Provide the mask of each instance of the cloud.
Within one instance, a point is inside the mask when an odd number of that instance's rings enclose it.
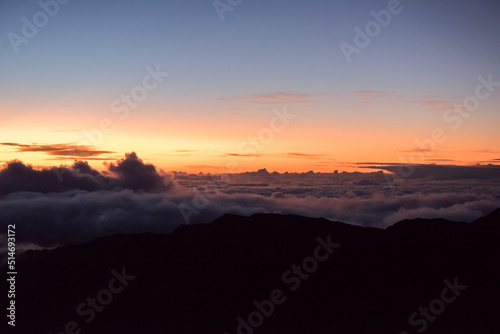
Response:
[[[381,91],[373,90],[359,90],[355,92],[358,98],[359,98],[364,101],[373,99],[386,98],[394,99],[398,98],[402,98],[403,97],[399,94],[392,92]]]
[[[435,109],[440,110],[446,110],[452,108],[454,102],[448,100],[440,99],[423,99],[421,100],[417,100],[418,103],[427,108]]]
[[[116,152],[102,150],[98,150],[88,145],[77,145],[73,143],[53,144],[36,144],[36,143],[28,145],[27,144],[11,143],[0,143],[0,145],[16,147],[17,152],[42,152],[54,156],[58,156],[67,158],[72,157],[80,158],[85,157],[85,158],[97,156],[105,154],[115,153]]]
[[[472,221],[500,206],[500,180],[480,179],[464,179],[454,172],[445,180],[424,177],[427,173],[420,173],[421,178],[399,180],[381,172],[365,173],[268,173],[264,171],[225,175],[175,174],[177,181],[154,166],[144,162],[133,152],[118,161],[108,165],[108,171],[99,172],[83,161],[77,161],[70,167],[54,167],[37,170],[18,161],[9,162],[0,172],[0,229],[5,232],[7,224],[16,224],[18,242],[34,247],[38,246],[49,247],[62,244],[86,242],[101,236],[119,233],[168,233],[184,223],[208,223],[226,213],[246,215],[265,212],[320,217],[366,226],[385,227],[407,218],[444,218],[463,221]]]
[[[186,168],[201,169],[227,169],[227,167],[225,166],[220,166],[201,164],[194,164],[192,165],[186,165],[182,167]]]
[[[118,157],[115,155],[111,156],[103,157],[87,157],[83,158],[87,161],[89,160],[94,161],[105,161],[116,160]],[[44,160],[51,161],[64,161],[81,159],[83,157],[79,156],[69,156],[65,157],[47,158]]]
[[[9,162],[4,169],[0,171],[0,196],[15,192],[23,191],[47,193],[71,190],[82,190],[86,191],[109,190],[120,188],[153,192],[167,191],[173,187],[173,183],[166,174],[159,173],[153,165],[143,163],[133,151],[116,164],[110,164],[108,168],[108,175],[104,175],[91,168],[87,162],[77,161],[70,167],[59,167],[45,168],[41,170],[35,170],[32,166],[28,166],[19,161]]]
[[[361,165],[359,166],[366,165],[371,165],[388,166],[395,166],[400,165],[400,163],[396,163],[378,162],[358,162],[356,163],[352,163],[355,165]],[[366,167],[361,167],[364,168]]]
[[[407,150],[402,150],[398,152],[405,153],[412,153],[416,152],[425,153],[431,153],[433,150],[429,148],[414,148]]]
[[[383,95],[387,94],[386,93],[378,91],[370,90],[360,90],[356,92],[360,97],[375,97]]]
[[[364,178],[358,181],[353,182],[354,185],[363,186],[370,186],[379,185],[380,183],[376,181]]]
[[[438,217],[463,221],[470,221],[488,213],[499,206],[494,197],[470,193],[461,194],[448,192],[433,194],[408,194],[393,196],[376,193],[364,197],[357,191],[348,191],[339,197],[319,197],[311,196],[301,197],[276,191],[267,196],[259,194],[225,193],[221,192],[209,199],[206,205],[202,208],[194,203],[203,203],[196,191],[186,189],[169,193],[147,193],[135,192],[129,189],[118,191],[100,191],[91,192],[78,190],[48,194],[20,192],[8,195],[0,203],[0,225],[4,226],[8,223],[15,223],[19,241],[45,246],[51,246],[59,244],[85,242],[101,236],[119,233],[168,233],[186,222],[179,210],[180,205],[186,205],[195,213],[189,216],[190,223],[207,223],[226,213],[249,215],[256,213],[270,212],[284,214],[295,214],[311,217],[322,217],[359,225],[385,227],[403,219],[420,217],[429,218]]]
[[[165,175],[160,175],[157,171],[155,166],[151,164],[146,164],[138,158],[135,152],[126,155],[126,158],[121,160],[116,164],[110,164],[108,170],[117,176],[117,183],[124,188],[136,191],[139,190],[144,190],[152,192],[158,192],[167,191],[173,184],[170,182],[164,182],[166,179]]]
[[[386,91],[368,90],[360,90],[355,92],[357,99],[363,102],[365,102],[382,99],[389,99],[394,101],[398,101],[402,103],[407,103],[416,104],[429,109],[442,110],[446,110],[452,108],[454,104],[457,104],[457,102],[451,100],[440,98],[426,98],[418,97],[406,94],[399,93]]]
[[[451,159],[437,158],[426,158],[426,161],[444,162],[451,162],[456,161]]]
[[[419,179],[426,178],[456,180],[474,179],[483,180],[500,180],[500,166],[490,165],[468,166],[446,165],[418,165],[396,164],[387,165],[363,166],[363,168],[373,168],[386,170],[399,175],[402,175],[409,179]]]
[[[230,101],[242,101],[244,102],[262,104],[262,103],[269,104],[275,103],[284,104],[299,103],[308,102],[313,96],[312,94],[300,93],[274,92],[276,93],[259,94],[231,97],[225,97],[221,100]]]
[[[252,154],[250,153],[246,154],[234,153],[226,153],[223,156],[241,157],[260,157],[264,155],[265,154],[260,154],[256,153]]]
[[[477,153],[500,153],[500,151],[499,150],[483,149],[481,150],[472,151],[472,152]]]
[[[309,158],[313,159],[316,158],[320,158],[324,156],[323,154],[314,154],[295,152],[288,152],[290,153],[280,154],[273,154],[251,153],[247,153],[243,154],[239,153],[225,153],[221,156],[242,157],[261,157],[266,156],[270,157],[291,158]]]
[[[320,158],[324,155],[320,154],[312,154],[304,153],[294,152],[290,152],[285,154],[287,155],[285,156],[292,157],[309,158]]]

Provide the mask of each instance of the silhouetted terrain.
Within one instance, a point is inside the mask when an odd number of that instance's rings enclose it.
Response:
[[[248,316],[257,309],[254,300],[268,308],[269,317],[262,316],[262,324],[256,328],[243,326],[239,333],[399,333],[403,331],[433,333],[500,333],[500,208],[487,216],[470,223],[453,222],[441,219],[402,221],[385,230],[361,227],[325,220],[289,215],[259,214],[248,217],[225,215],[211,224],[181,226],[169,235],[137,234],[105,237],[86,244],[41,251],[29,251],[18,257],[16,296],[17,313],[15,333],[61,333],[69,321],[74,321],[82,333],[107,334],[190,333],[238,333],[238,316],[249,323]],[[430,303],[439,314],[426,320],[420,313],[409,324],[409,317],[421,307],[429,308]],[[85,300],[99,296],[107,303],[100,312],[91,311]],[[272,290],[280,303],[271,306],[261,301],[271,299]],[[309,274],[303,268],[300,275],[292,272],[293,265],[309,267]],[[321,257],[321,261],[304,260],[316,254]],[[116,290],[114,294],[99,291],[111,287]],[[328,248],[328,242],[341,245]],[[445,280],[456,288],[454,293]],[[259,316],[254,316],[253,323],[259,322]],[[122,275],[122,282],[114,278]]]

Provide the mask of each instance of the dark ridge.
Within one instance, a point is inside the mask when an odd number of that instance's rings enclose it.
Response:
[[[493,228],[497,227],[500,222],[500,208],[493,210],[492,212],[487,215],[483,217],[481,217],[472,222],[472,224],[475,224],[485,226],[489,226]]]
[[[447,281],[468,287],[432,321],[427,321],[425,333],[499,333],[500,268],[499,209],[469,224],[437,219],[405,220],[385,230],[355,226],[318,218],[308,218],[292,215],[260,214],[247,217],[226,214],[210,224],[181,226],[169,235],[141,234],[103,237],[86,244],[66,246],[51,250],[29,251],[18,257],[16,291],[16,333],[61,333],[68,322],[74,321],[83,333],[129,334],[184,333],[251,333],[244,330],[238,332],[238,316],[248,321],[248,315],[257,310],[252,301],[268,300],[273,289],[281,290],[286,299],[281,305],[274,305],[274,310],[253,333],[382,333],[416,332],[423,327],[423,316],[416,317],[420,325],[410,324],[409,317],[441,296]],[[135,278],[86,324],[90,313],[83,316],[77,314],[77,307],[108,287],[114,269],[119,272],[123,269]],[[293,291],[295,274],[290,273],[287,280],[282,279],[283,273],[312,256],[319,245],[318,238],[340,244],[326,260],[319,263],[306,279],[299,279],[300,285]],[[325,248],[320,248],[322,256],[326,256]]]

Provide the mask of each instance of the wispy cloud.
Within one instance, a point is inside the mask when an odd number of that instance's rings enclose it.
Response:
[[[429,109],[442,110],[446,110],[452,108],[454,104],[459,102],[448,99],[436,97],[418,97],[406,94],[386,91],[370,90],[360,90],[355,92],[355,96],[357,97],[357,100],[364,102],[376,100],[383,99],[394,101],[398,101],[401,103],[407,103],[416,104],[423,107]]]
[[[297,152],[288,152],[290,153],[286,153],[282,154],[283,153],[272,154],[266,153],[268,154],[258,153],[225,153],[224,152],[223,157],[261,157],[265,156],[269,157],[290,158],[301,158],[318,159],[324,157],[324,155],[322,154],[313,154]]]
[[[481,150],[472,151],[472,152],[477,153],[500,153],[500,151],[499,150],[483,149]]]
[[[226,153],[222,156],[240,157],[259,157],[263,156],[263,154],[253,153],[255,154],[249,153],[249,154],[231,153]]]
[[[360,90],[351,92],[350,97],[352,103],[362,103],[364,104],[376,101],[389,101],[395,103],[404,103],[408,98],[403,94],[398,93],[389,91],[385,91],[373,90],[368,89],[366,90]]]
[[[430,161],[443,162],[451,162],[456,161],[451,159],[437,158],[428,158],[430,159],[426,159],[426,161]]]
[[[386,98],[393,98],[400,97],[402,96],[398,94],[393,92],[380,91],[376,90],[358,90],[357,92],[356,90],[356,95],[360,98],[365,99]]]
[[[500,159],[490,159],[492,160],[488,160],[480,161],[480,163],[495,164],[496,164],[500,163]]]
[[[372,97],[385,96],[386,94],[386,93],[378,91],[372,90],[360,90],[356,92],[360,97]]]
[[[403,165],[405,164],[397,163],[379,162],[355,162],[354,165],[377,165],[390,166],[394,166]]]
[[[181,167],[187,168],[204,169],[225,169],[228,167],[222,166],[207,165],[203,164],[196,164],[192,165],[186,165]]]
[[[0,143],[0,145],[5,146],[15,147],[17,152],[41,152],[50,155],[54,156],[79,158],[83,157],[87,158],[94,157],[106,154],[116,153],[112,151],[100,150],[95,149],[93,146],[85,145],[80,145],[73,143],[51,144],[39,144],[35,143],[31,144],[9,143]]]
[[[112,161],[119,159],[119,155],[109,155],[111,156],[101,157],[84,157],[85,160],[92,161],[107,161],[114,160]],[[74,160],[72,159],[77,160],[83,157],[84,156],[60,156],[62,157],[47,158],[43,160],[50,161],[63,161]]]
[[[285,156],[289,157],[306,158],[319,158],[323,157],[323,154],[312,154],[296,152],[290,152],[285,154],[287,155]]]
[[[444,110],[452,108],[455,102],[449,100],[441,99],[424,99],[420,100],[414,101],[427,108],[428,108],[440,110]]]
[[[405,153],[411,153],[415,152],[426,153],[432,152],[433,150],[429,148],[414,148],[407,150],[402,150],[398,152]]]
[[[228,97],[224,97],[220,100],[229,101],[239,101],[251,103],[266,104],[278,103],[282,104],[301,103],[310,101],[313,96],[312,94],[302,93],[280,92],[273,92],[275,93],[255,94],[251,95]]]

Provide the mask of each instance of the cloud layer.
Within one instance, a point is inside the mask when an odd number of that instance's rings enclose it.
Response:
[[[109,234],[142,232],[169,233],[179,225],[189,223],[207,223],[226,213],[247,215],[265,212],[321,217],[366,226],[386,227],[404,219],[440,217],[460,221],[472,221],[500,206],[500,181],[493,179],[453,179],[439,180],[427,177],[396,180],[384,173],[293,173],[277,174],[262,170],[258,172],[218,176],[178,173],[174,176],[166,174],[155,167],[140,160],[135,153],[129,153],[124,159],[109,165],[107,171],[101,172],[93,169],[85,162],[77,161],[70,167],[54,167],[49,169],[37,170],[18,161],[8,163],[0,173],[0,226],[5,232],[7,224],[16,224],[18,242],[47,247],[61,244],[85,242]]]

